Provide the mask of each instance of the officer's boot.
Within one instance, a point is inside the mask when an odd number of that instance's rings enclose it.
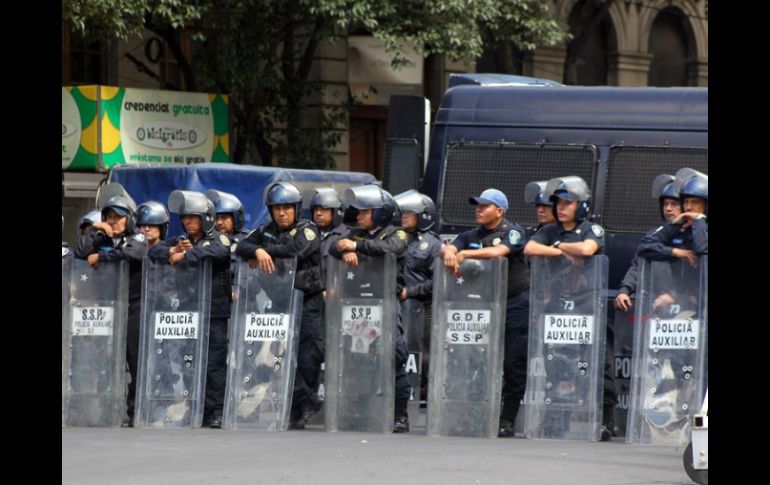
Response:
[[[409,420],[407,410],[408,399],[397,399],[395,402],[395,416],[393,433],[400,433],[409,432],[410,429],[409,424]]]
[[[501,411],[499,426],[498,437],[513,437],[515,433],[514,429],[516,418],[520,404],[520,400],[516,399],[512,399],[504,401]]]
[[[601,428],[600,441],[609,441],[614,433],[614,421],[613,417],[614,413],[614,406],[610,404],[605,404],[603,407],[603,423]]]

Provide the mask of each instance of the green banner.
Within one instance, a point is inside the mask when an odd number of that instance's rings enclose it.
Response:
[[[62,87],[62,169],[86,169],[107,170],[116,164],[229,162],[228,95],[148,90],[102,86]]]

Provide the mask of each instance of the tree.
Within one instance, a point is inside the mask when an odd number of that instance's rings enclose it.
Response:
[[[266,165],[275,164],[316,168],[331,166],[333,162],[326,150],[340,141],[333,128],[345,127],[350,100],[341,100],[338,108],[310,109],[321,86],[310,78],[312,62],[319,44],[345,34],[351,28],[364,29],[383,41],[393,55],[392,64],[395,69],[406,63],[400,44],[409,41],[422,55],[447,54],[454,60],[479,57],[485,42],[510,42],[522,50],[530,50],[539,45],[552,45],[562,40],[564,35],[556,21],[552,19],[546,3],[539,0],[185,0],[63,0],[63,17],[72,29],[87,39],[128,38],[149,30],[165,40],[180,66],[188,89],[227,93],[234,118],[232,159],[238,163],[250,159]],[[196,42],[196,53],[187,59],[179,45],[179,33]]]

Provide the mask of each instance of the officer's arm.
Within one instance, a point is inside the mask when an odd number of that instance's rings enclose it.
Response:
[[[175,238],[169,238],[160,242],[149,249],[147,253],[148,257],[154,261],[159,262],[168,262],[169,256],[169,249],[177,244],[179,238],[173,237]]]
[[[551,236],[553,229],[555,225],[548,224],[539,231],[533,235],[524,247],[524,255],[529,257],[532,256],[561,256],[563,253],[561,249],[550,246],[555,242]],[[555,238],[555,233],[552,237]]]
[[[86,259],[90,254],[98,252],[98,248],[94,244],[94,237],[96,233],[89,228],[86,233],[79,236],[75,252],[75,257],[79,259]]]
[[[343,253],[339,251],[337,247],[337,243],[342,239],[349,239],[353,240],[354,236],[354,232],[351,228],[347,235],[337,238],[329,248],[329,255],[330,255],[338,259],[342,258]],[[357,245],[360,244],[360,241],[357,241]]]
[[[282,244],[278,244],[265,249],[265,250],[272,258],[291,257],[297,256],[301,258],[320,250],[320,237],[316,228],[312,225],[308,225],[302,229],[298,229],[296,233],[286,242]],[[307,238],[309,234],[312,239]]]
[[[236,248],[235,254],[242,259],[247,260],[254,258],[257,249],[261,247],[262,241],[262,235],[260,229],[262,228],[258,228],[253,230],[244,238],[239,242]]]
[[[465,249],[459,252],[466,259],[493,259],[497,257],[506,257],[512,250],[507,246],[500,244],[501,245],[479,249]]]
[[[405,232],[400,229],[391,233],[383,239],[378,238],[367,240],[357,241],[356,252],[360,254],[371,256],[380,256],[386,254],[393,254],[399,256],[406,252],[408,244]]]
[[[581,242],[565,243],[561,243],[558,248],[564,252],[564,253],[572,256],[585,257],[593,256],[600,248],[599,244],[594,239],[587,239]]]
[[[638,273],[638,265],[640,258],[635,255],[629,268],[620,284],[619,293],[623,293],[627,295],[631,295],[635,292],[637,287]]]
[[[674,225],[667,221],[663,226],[645,235],[642,239],[638,249],[639,256],[652,260],[659,261],[670,261],[673,257],[672,253],[674,249],[671,245],[673,238],[676,233],[682,226],[682,224]]]
[[[114,248],[110,251],[106,253],[100,254],[100,260],[108,261],[127,260],[141,261],[148,251],[148,246],[147,241],[143,234],[138,233],[131,236],[126,239],[126,243],[123,247]]]
[[[440,248],[438,256],[443,259],[448,252],[456,254],[461,250],[467,247],[468,231],[467,231],[460,234],[446,246]]]
[[[187,261],[196,263],[206,258],[225,261],[229,262],[230,256],[229,245],[225,245],[220,239],[220,235],[215,235],[208,245],[201,244],[194,246],[190,249],[186,250],[185,257]]]
[[[706,219],[695,219],[692,224],[693,250],[697,255],[708,255],[708,228]]]

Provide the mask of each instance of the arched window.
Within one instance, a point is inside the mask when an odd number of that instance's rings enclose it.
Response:
[[[609,68],[608,55],[617,52],[616,33],[610,17],[599,3],[580,1],[575,6],[570,14],[568,22],[573,39],[568,46],[568,57],[574,49],[574,66],[564,66],[568,69],[571,67],[576,70],[576,77],[574,83],[580,85],[607,85]]]
[[[689,22],[685,15],[678,9],[670,8],[660,12],[655,19],[650,32],[649,43],[649,51],[652,56],[647,83],[651,86],[686,86],[690,84],[688,73],[688,61],[694,60],[694,40],[689,27]]]

